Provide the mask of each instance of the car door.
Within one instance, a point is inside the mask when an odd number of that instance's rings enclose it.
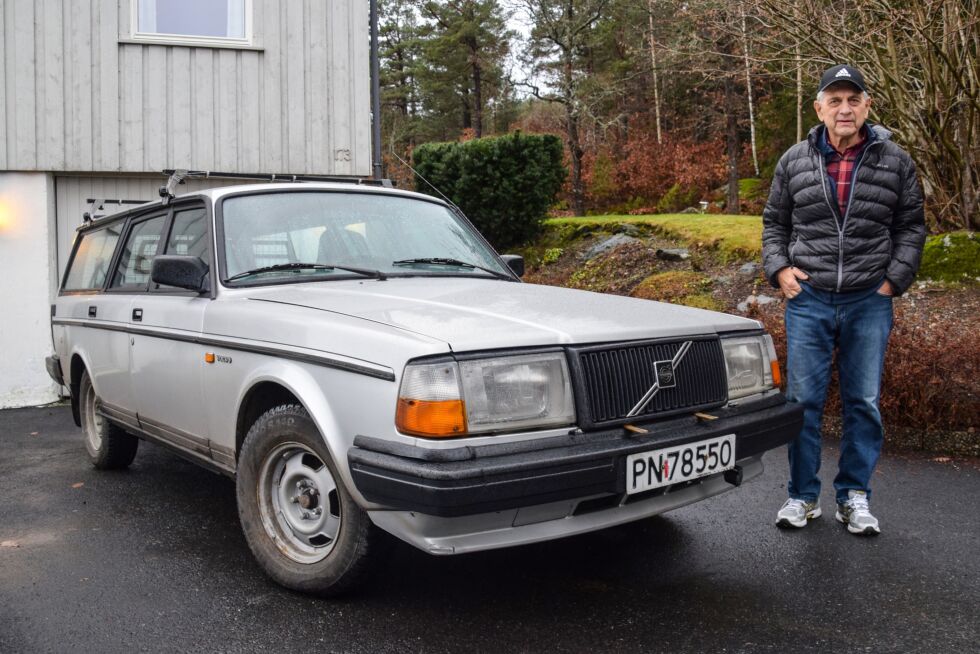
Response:
[[[133,341],[131,355],[133,385],[140,422],[144,430],[196,455],[211,458],[202,379],[206,348],[196,342],[202,330],[205,311],[211,295],[155,284],[147,276],[148,291],[137,297],[132,308]],[[207,209],[203,203],[175,206],[164,232],[167,236],[162,253],[200,257],[210,266],[210,234]]]

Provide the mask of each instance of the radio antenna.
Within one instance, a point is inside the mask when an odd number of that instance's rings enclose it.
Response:
[[[462,215],[462,210],[433,184],[430,182],[410,164],[399,156],[392,147],[389,153],[415,174],[419,178],[421,179],[451,206]]]

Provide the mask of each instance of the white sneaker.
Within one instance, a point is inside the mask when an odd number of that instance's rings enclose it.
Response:
[[[777,514],[777,518],[776,525],[782,528],[801,528],[807,525],[808,520],[820,517],[822,513],[820,508],[817,502],[808,502],[804,500],[790,498],[784,504]]]
[[[849,532],[854,534],[870,536],[877,535],[881,532],[878,521],[870,512],[867,495],[864,491],[848,490],[848,500],[842,504],[838,504],[836,519],[842,523],[846,524]]]

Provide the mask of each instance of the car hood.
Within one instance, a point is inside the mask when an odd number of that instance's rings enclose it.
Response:
[[[758,328],[756,321],[716,312],[645,300],[549,286],[484,279],[409,277],[384,280],[356,280],[310,283],[252,289],[246,294],[249,300],[284,304],[351,316],[397,328],[442,341],[456,352],[514,347],[577,344],[670,337]]]

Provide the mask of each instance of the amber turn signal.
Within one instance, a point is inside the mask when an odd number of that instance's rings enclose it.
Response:
[[[413,399],[399,398],[396,413],[396,426],[402,433],[426,437],[453,437],[465,435],[467,431],[465,405],[461,400],[426,401]]]
[[[215,361],[215,357],[214,353],[207,352],[209,353],[205,353],[205,362],[209,364],[214,363]]]
[[[773,359],[771,362],[771,366],[773,385],[774,388],[779,388],[781,385],[781,377],[779,364],[778,360]]]

